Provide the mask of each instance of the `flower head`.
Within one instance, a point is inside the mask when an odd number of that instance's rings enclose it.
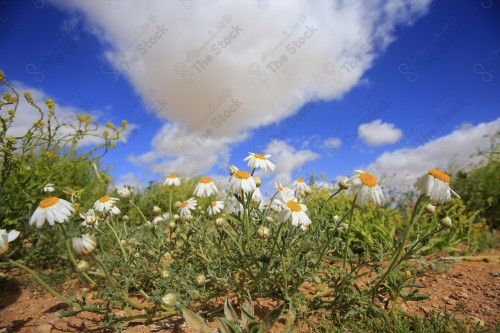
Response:
[[[366,204],[370,198],[377,205],[381,205],[382,201],[384,197],[381,189],[378,183],[377,178],[370,173],[360,170],[355,170],[355,175],[351,176],[347,181],[348,186],[349,186],[353,193],[357,195],[356,202],[357,203],[362,206],[366,205]]]
[[[415,186],[416,187],[429,197],[431,201],[442,204],[451,200],[451,192],[460,199],[460,196],[450,188],[450,176],[443,172],[434,168],[429,170],[426,174],[422,176],[416,181]]]
[[[296,179],[292,185],[292,190],[294,190],[296,196],[298,196],[306,192],[306,191],[309,187],[305,182],[303,177]]]
[[[98,225],[98,219],[95,215],[95,211],[93,209],[89,209],[85,214],[83,213],[81,213],[79,214],[82,219],[84,219],[84,223],[83,221],[80,225],[84,227],[97,227]]]
[[[123,186],[118,192],[119,196],[123,199],[129,199],[131,195],[130,189],[126,186]]]
[[[267,227],[263,226],[260,226],[257,230],[257,234],[259,238],[264,239],[268,238],[270,235],[270,231]]]
[[[221,210],[224,209],[224,202],[222,201],[212,201],[208,207],[207,206],[207,211],[208,215],[212,215],[220,213]]]
[[[229,187],[232,192],[238,194],[242,191],[246,193],[256,190],[256,185],[255,181],[251,175],[251,174],[247,172],[242,170],[238,170],[232,175],[229,181]]]
[[[311,224],[311,220],[310,219],[305,212],[307,211],[307,207],[303,204],[299,204],[296,199],[292,190],[288,188],[284,188],[281,192],[281,196],[282,200],[277,202],[283,209],[280,214],[280,218],[281,222],[284,222],[291,218],[292,220],[292,225],[297,226],[303,226]]]
[[[9,248],[9,243],[15,240],[19,236],[20,232],[15,230],[11,230],[11,231],[7,233],[5,229],[0,229],[0,255],[1,255],[7,252]]]
[[[268,168],[269,169],[274,172],[275,166],[270,160],[269,162],[268,158],[272,156],[270,155],[265,155],[249,152],[249,156],[247,156],[244,160],[244,161],[248,161],[248,167],[251,169],[261,168],[266,172]]]
[[[55,191],[54,184],[50,183],[49,183],[45,185],[43,189],[44,192],[53,192]]]
[[[93,251],[96,247],[97,243],[96,242],[96,237],[93,235],[87,234],[83,234],[82,237],[73,237],[72,240],[72,246],[75,252],[79,255],[86,255]]]
[[[74,209],[71,203],[65,200],[54,197],[50,197],[40,201],[39,205],[33,214],[29,222],[30,226],[31,225],[35,224],[36,228],[41,228],[46,220],[50,225],[54,225],[54,222],[63,223],[71,216],[74,211]]]
[[[213,194],[218,193],[218,190],[212,179],[209,177],[202,177],[197,185],[193,194],[199,197],[208,197],[212,195]]]
[[[175,174],[171,174],[167,176],[164,182],[164,185],[171,186],[180,186],[181,184],[180,179]]]
[[[112,198],[106,195],[97,200],[94,204],[94,209],[99,212],[108,212],[112,215],[117,215],[121,213],[121,211],[115,205],[116,201],[120,201],[119,200],[118,198]]]
[[[188,199],[188,200],[180,202],[179,207],[179,214],[182,216],[186,216],[191,214],[191,211],[195,209],[197,205],[197,200],[193,198]]]

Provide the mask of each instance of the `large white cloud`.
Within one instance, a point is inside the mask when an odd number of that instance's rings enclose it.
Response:
[[[110,76],[111,80],[126,77],[145,100],[152,90],[157,91],[156,113],[174,124],[166,124],[161,133],[175,127],[176,137],[169,136],[183,151],[188,144],[195,149],[191,156],[205,159],[202,163],[208,168],[213,155],[226,154],[228,143],[243,139],[251,128],[279,121],[293,114],[306,102],[319,99],[331,100],[340,97],[358,83],[375,58],[394,39],[393,32],[396,25],[410,24],[426,12],[431,0],[311,1],[233,1],[229,0],[209,1],[105,1],[51,0],[57,6],[84,13],[91,30],[107,48],[101,68],[107,73],[114,66],[121,74]],[[162,138],[156,137],[150,154],[134,158],[137,162],[146,163],[148,158],[159,164],[169,161],[179,165],[198,163],[167,143],[158,143]],[[200,145],[195,142],[201,135],[207,139]],[[299,91],[301,98],[296,100]],[[162,150],[166,144],[169,149]]]
[[[387,144],[395,143],[402,137],[403,133],[400,129],[396,128],[394,124],[388,123],[383,123],[379,118],[370,123],[365,123],[360,125],[358,129],[358,134],[361,139],[370,146],[379,146]]]
[[[457,171],[458,165],[462,170],[466,170],[473,163],[478,163],[483,157],[474,154],[479,150],[489,148],[490,143],[484,135],[491,135],[500,130],[500,117],[496,120],[488,123],[481,123],[475,126],[468,125],[462,126],[449,134],[419,146],[413,147],[407,147],[390,152],[385,152],[380,156],[367,168],[383,178],[382,183],[387,186],[400,189],[404,191],[412,188],[417,178],[432,168],[438,168],[453,173]]]

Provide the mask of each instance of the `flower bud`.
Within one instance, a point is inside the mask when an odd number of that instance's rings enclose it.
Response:
[[[162,299],[162,301],[165,305],[170,306],[174,306],[175,304],[176,299],[176,295],[172,293],[167,293]]]
[[[175,202],[174,206],[177,208],[180,208],[181,207],[181,203],[182,202],[179,201]],[[175,214],[174,217],[175,219]]]
[[[267,227],[263,226],[260,226],[257,231],[257,234],[259,238],[264,239],[268,238],[270,235],[270,231]]]
[[[436,208],[436,206],[432,204],[427,204],[425,208],[426,212],[430,214],[433,214],[435,212]]]
[[[270,223],[273,223],[274,221],[274,219],[270,216],[266,216],[265,220]]]
[[[256,187],[260,187],[262,185],[262,181],[260,177],[257,176],[255,177],[254,178],[256,185]]]
[[[159,215],[161,212],[161,208],[157,206],[154,206],[153,209],[153,213],[157,215]]]
[[[168,226],[170,229],[174,229],[176,227],[176,223],[174,221],[170,221],[168,225]]]
[[[87,272],[90,268],[90,264],[89,266],[88,262],[81,260],[83,261],[79,261],[77,265],[77,271],[80,272]]]
[[[453,223],[450,217],[446,216],[445,218],[441,219],[440,223],[442,227],[450,229],[452,227]]]
[[[307,196],[311,195],[313,192],[311,188],[312,187],[308,187],[304,190],[304,194]]]
[[[349,188],[348,179],[349,178],[347,178],[340,180],[338,184],[340,188],[340,189],[345,190]]]
[[[119,196],[123,199],[129,199],[131,194],[131,193],[128,187],[126,185],[119,190],[118,191]]]
[[[167,270],[163,270],[162,273],[161,272],[163,278],[168,278],[169,276],[169,272]]]
[[[229,167],[231,168],[229,169],[230,173],[231,176],[239,170],[236,166],[233,165]]]
[[[193,216],[190,214],[183,216],[183,218],[185,221],[189,221],[193,220]]]
[[[222,227],[224,225],[225,219],[221,217],[220,217],[216,219],[215,222],[216,226],[218,227]]]
[[[122,218],[123,221],[129,221],[129,219],[128,215],[123,215]]]
[[[340,221],[340,217],[337,215],[336,214],[333,218],[334,223],[338,223]]]
[[[204,285],[206,281],[206,277],[202,274],[201,274],[196,277],[196,283],[201,286],[202,285]]]
[[[140,255],[141,256],[139,252],[135,252],[134,254],[134,258],[138,259],[139,257],[140,259]]]

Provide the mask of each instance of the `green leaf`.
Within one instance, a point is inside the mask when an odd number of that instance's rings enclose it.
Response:
[[[202,333],[210,333],[211,331],[210,327],[207,325],[201,317],[192,311],[186,308],[184,308],[183,310],[182,308],[183,316],[186,322],[191,328],[197,332]]]
[[[430,294],[419,294],[412,296],[407,299],[410,301],[419,301],[427,299],[430,297]]]
[[[262,322],[262,326],[260,327],[259,332],[260,333],[268,332],[281,315],[282,311],[284,310],[285,304],[281,304],[274,309],[264,318]]]
[[[230,302],[228,297],[226,297],[226,299],[224,303],[224,314],[227,320],[237,323],[239,322],[238,316],[237,316],[235,311]]]
[[[236,333],[240,332],[239,328],[234,324],[225,318],[217,318],[215,319],[218,325],[218,329],[219,329],[221,333]]]
[[[243,327],[247,327],[248,323],[254,321],[255,321],[254,310],[253,304],[251,299],[250,294],[248,296],[244,296],[244,300],[241,306],[241,319],[242,325]]]

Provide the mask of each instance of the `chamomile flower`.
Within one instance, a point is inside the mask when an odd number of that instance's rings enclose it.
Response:
[[[208,197],[213,194],[218,193],[218,190],[212,179],[209,177],[202,177],[197,185],[193,194],[199,197]]]
[[[180,179],[175,174],[171,174],[167,176],[165,180],[164,185],[171,186],[180,186],[181,184]]]
[[[276,181],[274,186],[278,192],[284,191],[283,190],[284,188],[281,183],[276,183]]]
[[[87,234],[83,234],[82,237],[73,237],[72,240],[72,246],[75,252],[79,255],[86,255],[93,251],[96,247],[97,243],[96,242],[96,237],[93,235]]]
[[[370,198],[377,205],[381,205],[382,201],[384,197],[381,189],[378,184],[377,178],[370,173],[360,170],[355,170],[355,175],[351,176],[347,181],[348,186],[352,190],[354,194],[357,194],[356,203],[362,206],[366,205],[366,204]]]
[[[98,211],[99,212],[108,212],[112,215],[117,215],[121,213],[121,212],[115,204],[120,199],[116,198],[112,198],[106,195],[97,200],[94,204],[94,210]]]
[[[8,251],[9,247],[9,243],[15,240],[19,236],[20,232],[15,230],[11,230],[11,231],[7,233],[5,229],[0,229],[0,255],[2,255]]]
[[[239,194],[242,190],[245,194],[252,191],[255,191],[256,187],[256,183],[251,174],[245,171],[239,170],[232,175],[229,181],[229,187],[231,192]]]
[[[54,184],[50,183],[49,183],[44,186],[43,191],[47,193],[48,192],[53,192],[55,191]]]
[[[433,168],[428,171],[425,175],[419,178],[415,184],[415,186],[425,194],[428,195],[431,201],[442,204],[451,200],[451,192],[460,199],[460,196],[450,188],[450,176],[443,172],[437,169]]]
[[[212,201],[208,207],[207,206],[207,211],[208,215],[212,215],[220,213],[221,210],[224,209],[224,202],[222,201]]]
[[[89,209],[85,214],[83,213],[81,213],[79,214],[82,219],[84,219],[84,223],[83,221],[80,225],[84,227],[90,227],[90,228],[99,226],[98,225],[98,219],[95,215],[95,211],[93,209]]]
[[[280,221],[285,222],[291,218],[292,220],[292,225],[301,227],[306,226],[312,223],[310,219],[305,212],[307,211],[307,207],[303,204],[299,204],[296,199],[292,190],[288,188],[286,188],[281,191],[282,202],[278,200],[278,203],[283,209],[280,214]]]
[[[188,199],[179,203],[179,214],[182,216],[186,216],[191,214],[191,211],[195,209],[197,205],[197,200],[193,198]]]
[[[29,224],[31,225],[35,224],[36,228],[41,228],[46,220],[50,225],[54,225],[54,222],[63,223],[71,216],[74,211],[74,209],[71,203],[65,200],[54,197],[50,197],[42,200],[30,219]]]
[[[304,178],[300,177],[301,178],[296,179],[292,185],[292,190],[294,190],[296,196],[298,196],[306,192],[306,190],[310,187],[305,183]]]
[[[248,167],[252,169],[260,168],[266,171],[269,169],[274,172],[275,166],[270,160],[269,162],[268,158],[272,156],[270,155],[265,155],[249,152],[249,156],[247,156],[244,160],[244,161],[248,161]]]
[[[152,222],[153,224],[157,224],[159,222],[165,221],[163,217],[161,216],[157,216],[153,218]]]

